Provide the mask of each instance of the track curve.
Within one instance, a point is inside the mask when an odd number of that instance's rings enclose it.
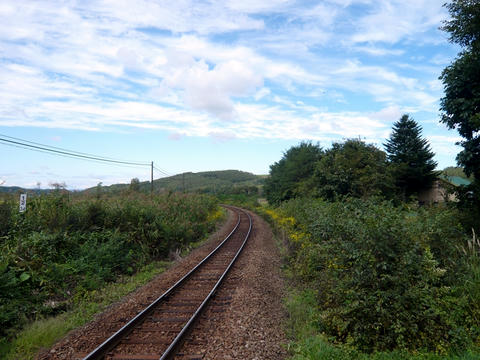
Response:
[[[252,219],[248,213],[238,208],[226,206],[237,214],[238,220],[234,228],[224,240],[206,257],[164,293],[138,314],[119,330],[84,358],[84,360],[102,359],[107,360],[161,360],[172,359],[192,325],[197,319],[220,285],[242,250],[249,237],[253,226]]]

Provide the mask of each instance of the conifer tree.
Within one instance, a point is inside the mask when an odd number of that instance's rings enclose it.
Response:
[[[390,137],[384,145],[387,153],[387,158],[390,163],[396,186],[405,197],[418,194],[420,191],[430,188],[438,174],[434,170],[437,164],[433,159],[434,154],[431,150],[427,140],[421,137],[422,128],[405,113],[400,120],[394,123]]]

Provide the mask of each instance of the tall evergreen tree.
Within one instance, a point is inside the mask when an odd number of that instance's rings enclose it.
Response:
[[[437,164],[433,159],[434,154],[431,150],[427,140],[421,137],[422,128],[405,113],[400,120],[394,123],[390,137],[384,145],[387,153],[387,158],[390,163],[395,182],[401,193],[408,197],[428,188],[433,184],[438,174],[434,170]]]

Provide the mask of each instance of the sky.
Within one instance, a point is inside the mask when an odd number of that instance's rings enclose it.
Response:
[[[324,148],[348,138],[360,138],[381,148],[390,134],[393,123],[406,113],[419,123],[434,152],[439,169],[455,165],[459,136],[440,122],[439,101],[443,95],[443,86],[439,78],[442,70],[452,62],[459,50],[438,27],[449,17],[442,0],[334,0],[312,1],[275,0],[223,0],[131,1],[121,0],[75,1],[1,0],[0,5],[0,134],[54,147],[105,157],[155,165],[154,178],[177,173],[232,169],[267,175],[270,165],[281,159],[285,151],[303,141],[317,142]],[[143,181],[150,179],[150,166],[122,166],[52,155],[0,143],[0,185],[49,188],[51,183],[65,183],[69,189],[81,189],[101,184],[127,183],[135,177]]]

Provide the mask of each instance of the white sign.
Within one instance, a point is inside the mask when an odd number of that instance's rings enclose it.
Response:
[[[21,212],[25,212],[26,210],[26,206],[27,194],[20,194],[20,202],[19,211]]]

